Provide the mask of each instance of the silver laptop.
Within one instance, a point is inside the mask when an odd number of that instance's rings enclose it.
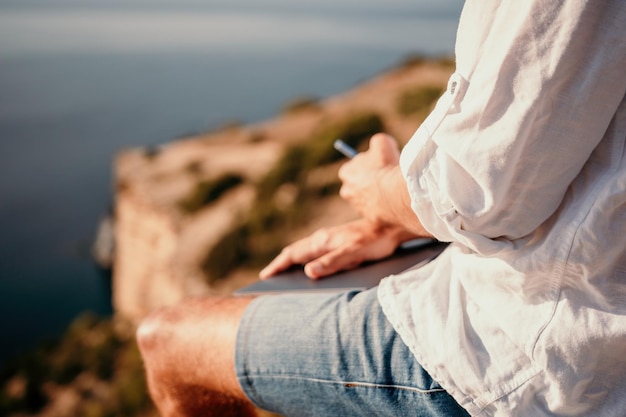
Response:
[[[376,286],[382,278],[393,274],[397,274],[413,267],[420,266],[429,262],[440,254],[448,244],[438,242],[431,239],[416,239],[403,245],[391,256],[382,260],[366,263],[355,269],[341,272],[314,281],[305,275],[302,266],[292,268],[267,279],[259,281],[235,291],[235,295],[245,295],[292,292],[336,292],[354,289],[366,289]]]

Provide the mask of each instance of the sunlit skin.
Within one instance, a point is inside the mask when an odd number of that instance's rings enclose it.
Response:
[[[192,299],[156,312],[143,321],[137,332],[138,343],[145,363],[150,392],[162,416],[166,417],[197,416],[254,416],[254,409],[239,386],[234,369],[234,358],[237,330],[241,316],[252,298],[236,297],[227,298],[206,297],[199,299]],[[353,268],[367,260],[375,260],[388,256],[404,241],[417,237],[432,237],[424,229],[411,208],[408,192],[398,166],[399,152],[395,140],[386,134],[377,134],[370,140],[370,148],[344,164],[339,173],[342,184],[340,194],[362,217],[357,220],[335,227],[322,229],[286,247],[260,274],[261,278],[266,278],[294,264],[304,264],[306,273],[312,278],[318,278],[340,270]]]
[[[210,297],[188,300],[180,304],[157,311],[142,322],[137,333],[137,339],[144,360],[150,393],[162,417],[201,416],[243,417],[255,415],[254,410],[239,386],[234,370],[234,358],[236,334],[240,319],[251,298],[223,298]]]

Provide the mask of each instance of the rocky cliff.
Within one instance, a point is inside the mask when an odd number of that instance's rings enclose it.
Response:
[[[348,136],[356,146],[366,146],[368,135],[381,128],[395,136],[401,144],[409,138],[443,89],[453,68],[447,60],[427,61],[413,60],[368,81],[343,94],[321,101],[305,99],[292,102],[274,119],[248,126],[230,126],[217,131],[176,141],[155,149],[131,149],[120,154],[115,162],[116,191],[114,272],[113,277],[114,306],[119,313],[136,320],[157,307],[174,303],[185,297],[211,293],[226,293],[255,279],[257,270],[282,244],[307,234],[320,226],[340,223],[355,216],[349,207],[337,198],[336,172],[342,161],[333,157],[329,142],[336,135]]]

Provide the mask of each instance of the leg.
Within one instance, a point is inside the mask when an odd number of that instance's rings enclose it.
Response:
[[[248,308],[241,321],[236,349],[236,371],[243,390],[255,404],[267,410],[289,417],[309,417],[330,416],[353,417],[373,416],[382,417],[470,417],[454,400],[421,366],[387,320],[378,302],[376,288],[362,292],[348,292],[341,294],[287,294],[257,297]]]
[[[242,391],[235,375],[234,358],[237,331],[240,319],[251,298],[203,298],[190,300],[181,304],[158,311],[147,318],[140,326],[137,333],[137,339],[145,363],[150,391],[153,398],[163,416],[255,416],[254,408]]]

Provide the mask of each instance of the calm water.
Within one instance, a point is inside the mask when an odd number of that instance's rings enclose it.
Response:
[[[105,315],[111,312],[108,283],[89,259],[89,248],[99,219],[111,204],[111,166],[114,155],[124,147],[164,143],[185,134],[210,129],[233,120],[255,122],[276,114],[284,103],[299,95],[327,96],[345,90],[400,61],[409,54],[451,55],[462,0],[437,1],[345,0],[293,2],[276,0],[220,1],[16,1],[0,0],[0,326],[3,330],[0,361],[46,337],[57,335],[80,311],[91,310]]]

